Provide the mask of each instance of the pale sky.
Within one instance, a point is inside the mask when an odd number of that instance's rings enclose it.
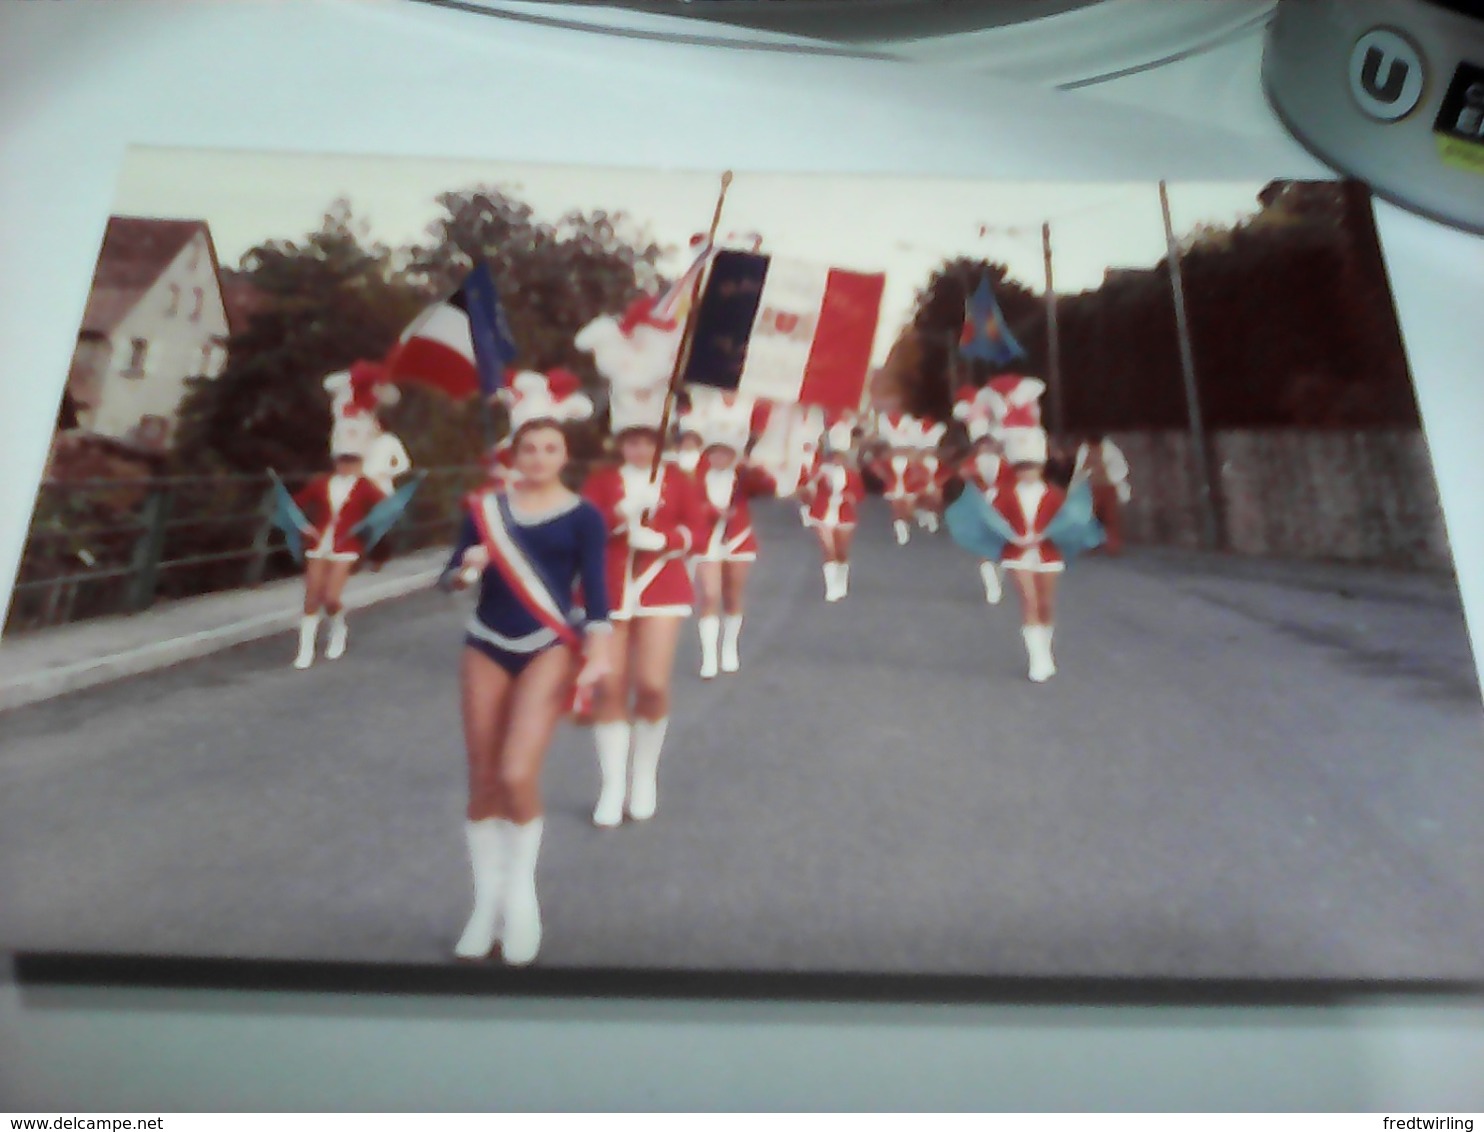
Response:
[[[1037,293],[1044,289],[1041,223],[1050,221],[1056,291],[1070,293],[1098,286],[1107,267],[1148,267],[1165,255],[1165,242],[1156,183],[1058,183],[737,173],[727,194],[720,233],[761,233],[764,251],[842,268],[886,273],[886,284],[873,361],[880,364],[912,310],[916,292],[943,259],[959,255],[988,257],[1008,264],[1013,277]],[[433,198],[441,192],[492,184],[531,205],[538,219],[552,221],[569,210],[627,212],[659,243],[677,249],[661,268],[677,274],[690,236],[709,227],[720,187],[720,170],[716,174],[408,158],[362,158],[138,148],[126,158],[114,207],[115,214],[207,220],[222,264],[235,267],[246,250],[269,239],[298,239],[316,228],[333,199],[346,197],[372,237],[394,246],[419,240],[439,212]],[[1260,182],[1176,183],[1168,187],[1176,237],[1203,223],[1227,224],[1256,212]]]

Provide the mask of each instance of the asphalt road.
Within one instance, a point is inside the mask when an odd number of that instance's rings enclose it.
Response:
[[[548,827],[539,876],[547,931],[542,966],[1081,976],[1481,978],[1484,968],[1484,715],[1456,590],[1444,581],[1365,571],[1149,552],[1076,562],[1063,584],[1056,649],[1061,674],[1044,687],[1028,683],[1015,603],[984,605],[974,562],[941,536],[893,546],[884,509],[872,503],[857,545],[849,599],[825,605],[815,548],[790,507],[759,508],[764,555],[755,573],[740,674],[702,685],[693,631],[685,634],[657,817],[649,824],[599,832],[587,822],[598,780],[588,732],[564,727],[547,762]],[[445,963],[468,908],[456,670],[466,599],[428,592],[356,615],[347,658],[295,673],[286,636],[0,716],[0,945],[14,949]]]

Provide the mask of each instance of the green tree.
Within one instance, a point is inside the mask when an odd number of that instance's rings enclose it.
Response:
[[[320,228],[299,241],[269,240],[244,255],[242,275],[264,298],[250,323],[229,341],[227,365],[216,379],[195,378],[181,407],[174,457],[177,470],[258,472],[270,466],[288,472],[311,471],[324,466],[330,423],[329,400],[321,385],[324,377],[360,359],[382,357],[424,303],[423,295],[394,272],[390,250],[367,240],[365,227],[354,219],[349,203],[341,199],[325,215]]]

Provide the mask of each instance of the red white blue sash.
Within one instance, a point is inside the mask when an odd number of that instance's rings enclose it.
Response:
[[[491,563],[526,610],[567,645],[577,648],[581,645],[579,634],[568,620],[561,603],[552,592],[542,574],[513,534],[505,500],[492,492],[482,492],[468,496],[468,506]]]

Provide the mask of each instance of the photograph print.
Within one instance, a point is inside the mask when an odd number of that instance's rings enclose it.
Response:
[[[137,148],[127,156],[68,370],[54,374],[58,416],[0,649],[0,947],[19,954],[549,972],[745,976],[1430,984],[1484,977],[1484,704],[1367,187],[1355,181],[1039,183],[627,169]]]

